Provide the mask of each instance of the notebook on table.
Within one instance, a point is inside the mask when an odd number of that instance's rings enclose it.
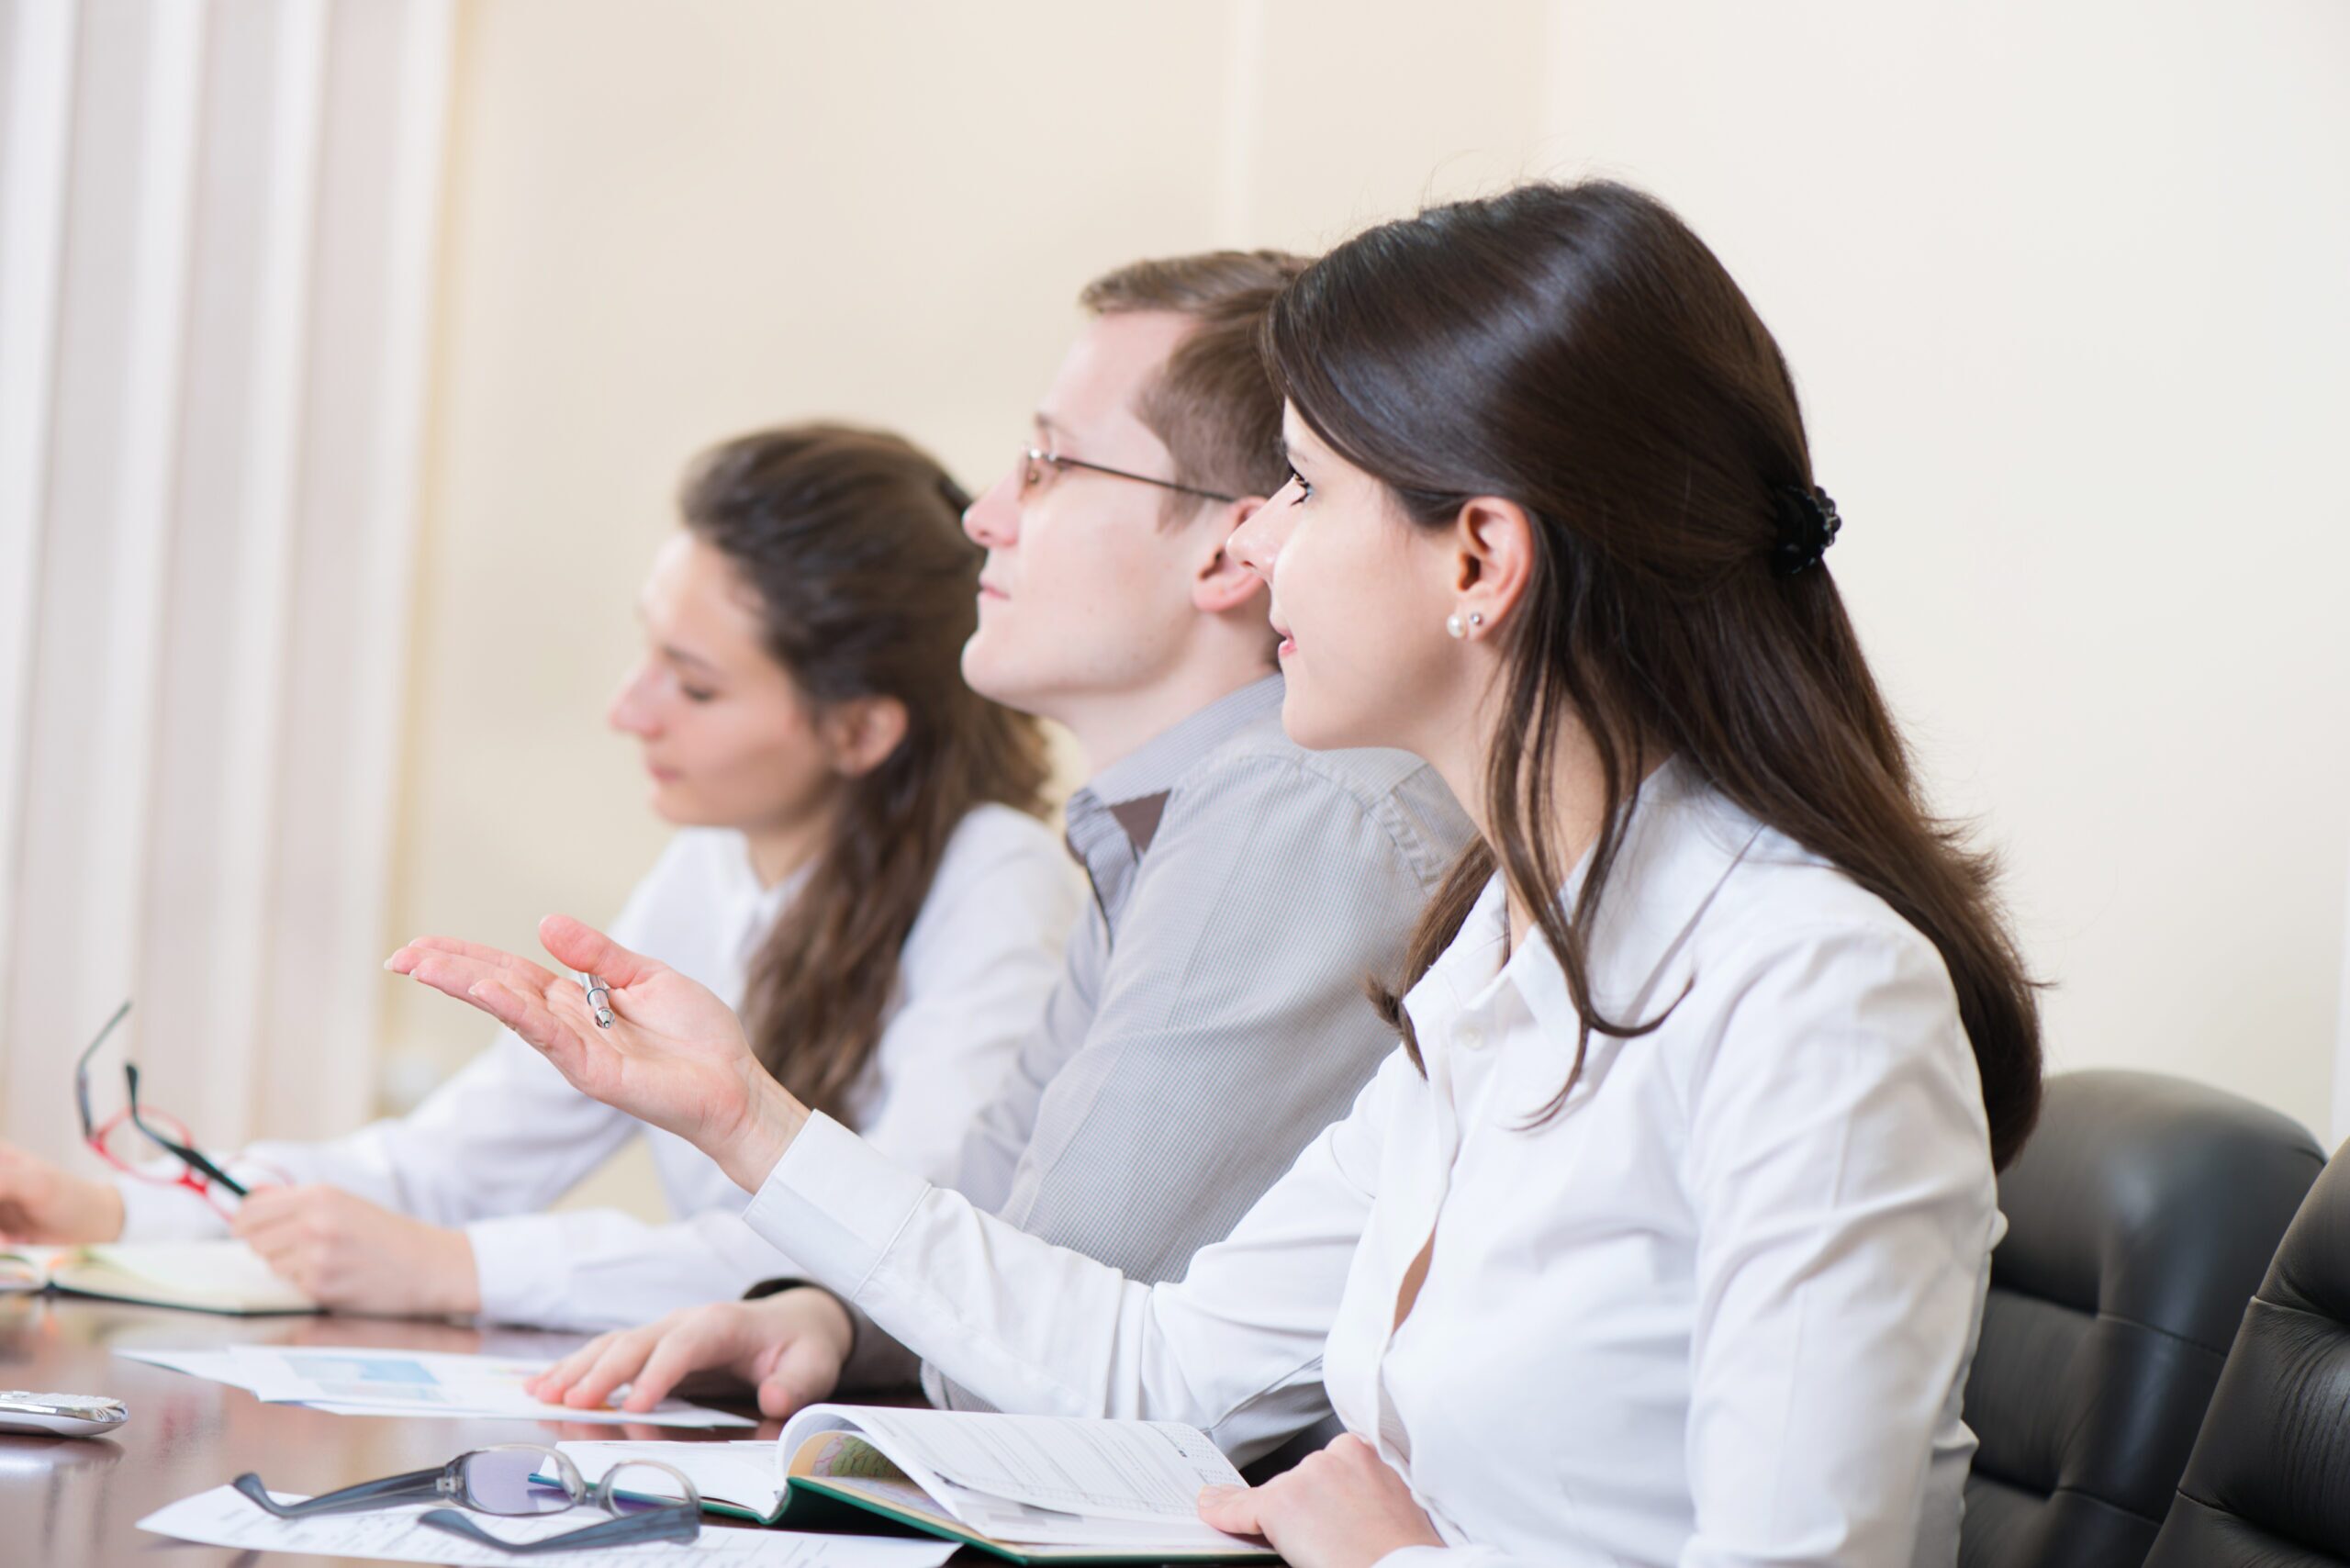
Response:
[[[656,1460],[691,1478],[708,1512],[792,1529],[835,1531],[896,1526],[958,1541],[1021,1563],[1272,1562],[1276,1555],[1260,1542],[1215,1530],[1196,1518],[1196,1495],[1203,1484],[1242,1484],[1239,1474],[1203,1432],[1182,1424],[821,1405],[795,1415],[776,1442],[565,1442],[559,1445],[591,1479],[624,1460]]]
[[[29,1246],[0,1250],[0,1293],[51,1293],[235,1316],[317,1313],[320,1306],[277,1275],[244,1243],[234,1239],[185,1242],[116,1243],[62,1247]]]

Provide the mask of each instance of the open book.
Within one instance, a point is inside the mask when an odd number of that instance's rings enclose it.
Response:
[[[0,1251],[0,1293],[42,1291],[229,1315],[314,1313],[320,1307],[272,1271],[245,1243],[234,1240],[110,1244],[73,1247],[24,1247]]]
[[[1259,1542],[1215,1530],[1196,1518],[1196,1495],[1203,1484],[1241,1484],[1239,1474],[1203,1432],[1181,1424],[821,1405],[792,1417],[777,1442],[565,1442],[559,1445],[592,1478],[623,1460],[658,1460],[690,1477],[709,1511],[796,1529],[841,1530],[872,1527],[876,1517],[1023,1562],[1271,1561],[1275,1555]]]

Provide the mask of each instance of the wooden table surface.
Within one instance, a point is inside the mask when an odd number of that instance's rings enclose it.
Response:
[[[0,1295],[0,1387],[118,1397],[129,1405],[130,1419],[113,1437],[82,1439],[0,1433],[0,1562],[60,1568],[149,1562],[158,1568],[346,1563],[360,1560],[257,1553],[178,1541],[138,1530],[136,1521],[167,1504],[256,1471],[272,1488],[315,1495],[344,1484],[442,1463],[461,1451],[496,1442],[601,1438],[738,1439],[755,1435],[740,1428],[716,1431],[499,1419],[343,1416],[259,1402],[245,1391],[116,1356],[115,1347],[196,1348],[235,1344],[373,1347],[554,1358],[574,1348],[582,1337],[440,1323],[337,1316],[234,1318],[65,1297]],[[997,1561],[968,1549],[955,1558],[957,1564]],[[768,1420],[755,1434],[773,1439],[781,1423]]]

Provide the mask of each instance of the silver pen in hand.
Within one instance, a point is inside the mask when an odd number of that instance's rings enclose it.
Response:
[[[586,974],[579,977],[599,1028],[610,1028],[614,1021],[614,1015],[608,1003],[610,987],[599,976]]]

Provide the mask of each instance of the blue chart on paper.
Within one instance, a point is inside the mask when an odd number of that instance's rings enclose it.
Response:
[[[407,1357],[305,1357],[303,1372],[315,1382],[322,1400],[380,1404],[446,1404],[450,1397],[431,1368]]]
[[[391,1384],[431,1384],[439,1382],[431,1368],[406,1357],[354,1357],[343,1358],[313,1356],[304,1358],[303,1369],[318,1381],[348,1381],[381,1386]]]

